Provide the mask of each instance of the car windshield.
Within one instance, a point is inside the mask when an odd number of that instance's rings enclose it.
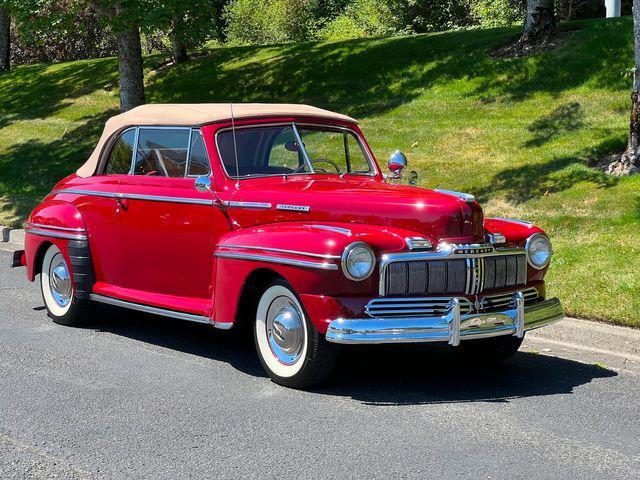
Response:
[[[237,150],[238,164],[237,170],[240,178],[258,176],[306,174],[332,174],[341,175],[345,174],[364,175],[374,173],[374,170],[360,140],[354,132],[343,128],[286,124],[288,125],[246,127],[236,128],[235,145],[232,129],[224,130],[217,134],[217,145],[227,174],[232,177],[236,177],[236,167],[235,150]]]

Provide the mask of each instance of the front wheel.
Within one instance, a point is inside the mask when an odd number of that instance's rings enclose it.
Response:
[[[301,303],[288,283],[283,280],[276,280],[267,286],[263,292],[255,312],[254,335],[257,353],[264,368],[274,382],[291,388],[308,388],[319,384],[331,374],[336,363],[337,352],[334,346],[328,343],[310,322]]]
[[[80,325],[86,318],[89,302],[76,299],[71,271],[63,254],[55,245],[51,245],[45,253],[41,268],[40,283],[42,296],[50,318],[57,323],[68,326]]]

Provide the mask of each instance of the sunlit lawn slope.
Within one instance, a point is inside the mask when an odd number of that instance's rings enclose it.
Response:
[[[539,223],[552,235],[557,253],[549,277],[550,291],[564,300],[569,314],[640,326],[640,176],[616,181],[587,166],[588,160],[623,148],[627,130],[630,80],[624,73],[633,62],[630,18],[572,23],[555,50],[531,58],[494,60],[487,53],[517,33],[508,29],[465,31],[408,37],[265,47],[220,48],[183,65],[158,68],[163,58],[147,58],[148,101],[157,102],[256,101],[272,102],[305,102],[357,116],[381,163],[396,148],[404,149],[423,186],[452,188],[474,193],[484,204],[488,215],[526,218]],[[105,119],[117,111],[116,64],[114,58],[60,64],[25,66],[0,76],[0,223],[21,224],[33,206],[58,179],[75,170],[95,143]]]

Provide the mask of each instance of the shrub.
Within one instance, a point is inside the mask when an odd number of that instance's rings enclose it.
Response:
[[[223,16],[226,23],[225,33],[228,42],[234,44],[261,44],[303,41],[313,38],[315,33],[315,23],[312,16],[312,6],[310,0],[236,0],[229,3],[224,9]]]
[[[471,13],[480,26],[488,28],[515,25],[523,22],[525,13],[525,6],[522,0],[474,0],[471,4]]]
[[[319,33],[320,38],[332,40],[373,36],[380,36],[391,35],[402,30],[403,25],[400,17],[396,15],[391,7],[391,2],[383,0],[355,0],[348,4],[342,13],[327,23]]]

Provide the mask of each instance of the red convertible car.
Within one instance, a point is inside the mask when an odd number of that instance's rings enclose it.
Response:
[[[445,190],[431,190],[398,184],[407,159],[398,151],[389,160],[390,175],[383,174],[354,118],[304,105],[258,104],[146,104],[110,119],[92,155],[78,171],[58,183],[27,220],[25,250],[14,254],[13,266],[26,266],[28,280],[34,281],[39,273],[42,295],[50,317],[57,323],[74,326],[87,318],[90,306],[98,302],[228,329],[251,325],[259,359],[274,382],[293,387],[308,387],[324,380],[334,367],[338,344],[444,342],[478,362],[500,361],[518,350],[526,331],[560,320],[564,314],[558,298],[547,298],[544,279],[552,254],[551,242],[540,228],[520,220],[485,217],[473,195]]]

